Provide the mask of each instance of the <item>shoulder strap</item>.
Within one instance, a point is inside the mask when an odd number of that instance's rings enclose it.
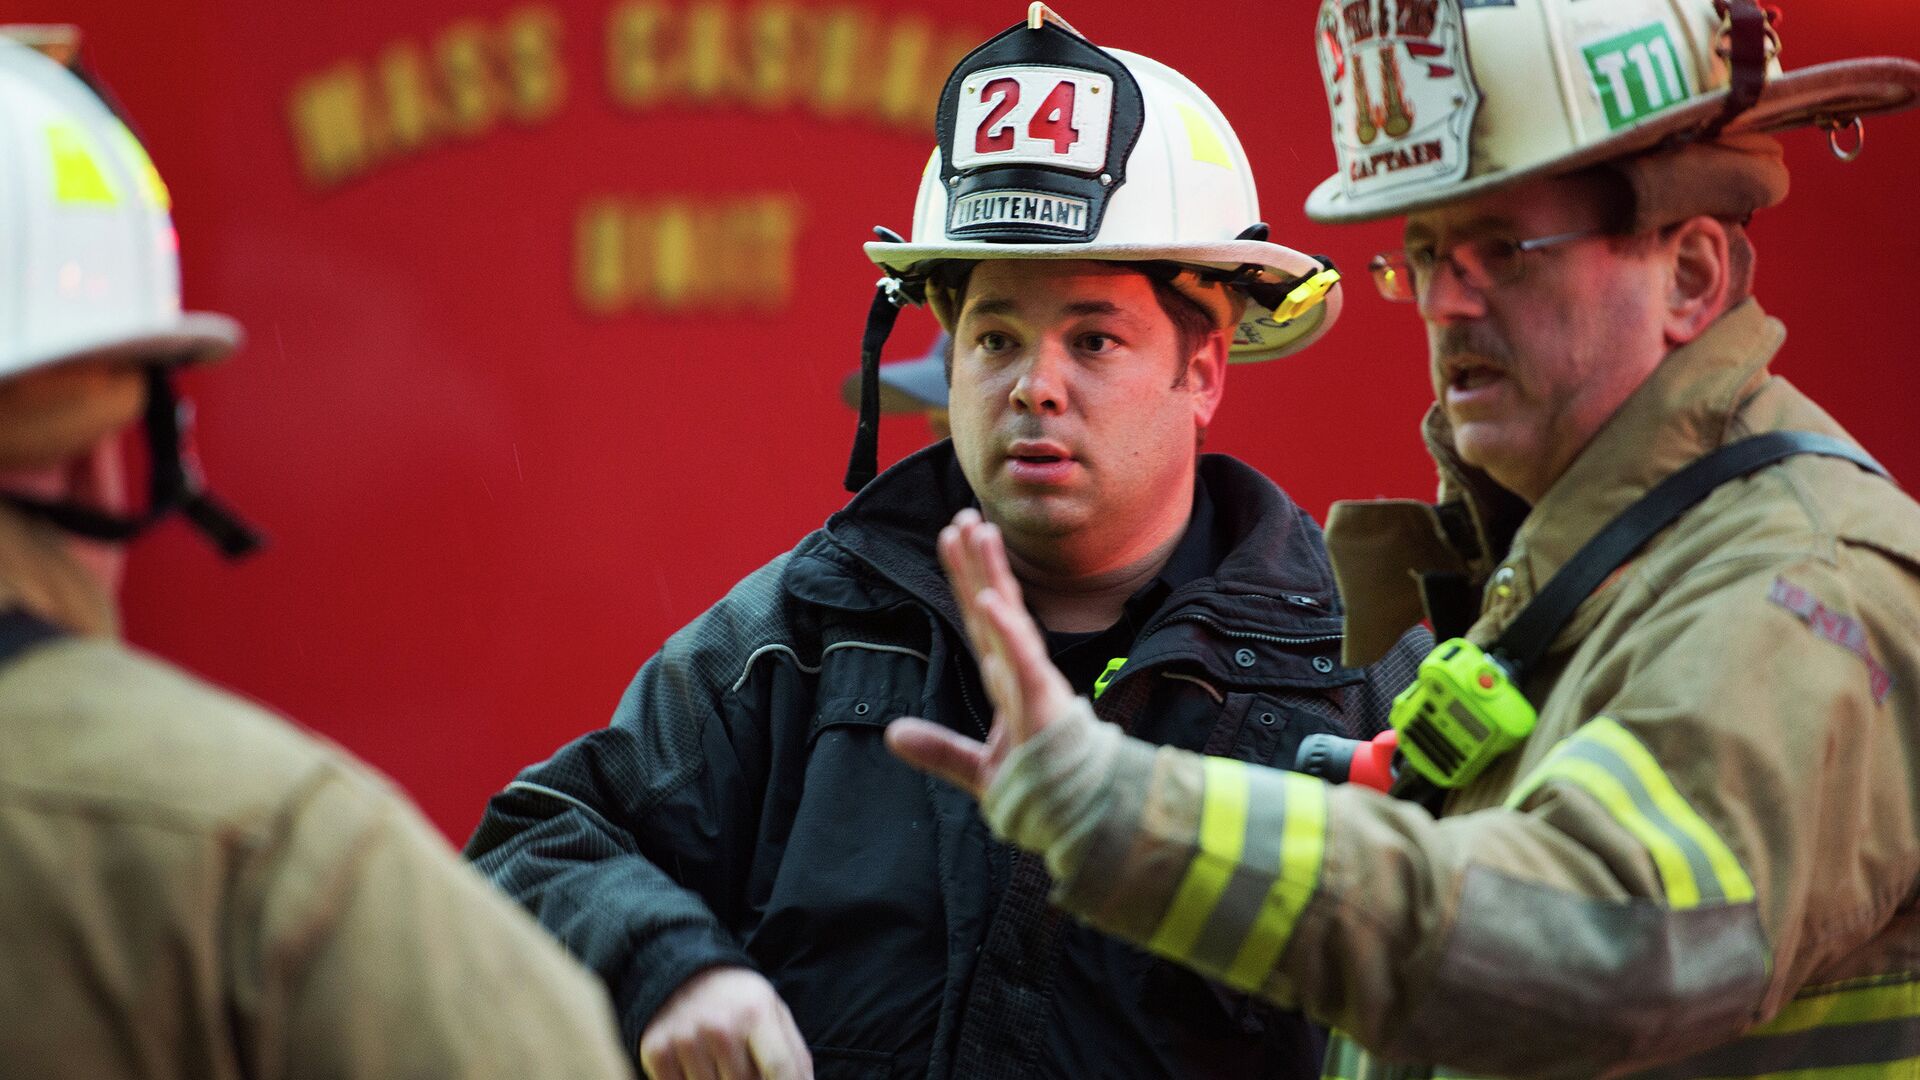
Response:
[[[64,630],[23,609],[17,608],[0,613],[0,667],[4,667],[18,656],[36,646],[65,635]]]
[[[1842,440],[1806,432],[1774,432],[1750,437],[1722,447],[1698,459],[1662,481],[1589,540],[1549,582],[1496,641],[1492,649],[1519,675],[1533,666],[1584,600],[1650,539],[1723,484],[1748,475],[1790,457],[1807,454],[1840,458],[1891,480],[1886,470],[1862,449]]]

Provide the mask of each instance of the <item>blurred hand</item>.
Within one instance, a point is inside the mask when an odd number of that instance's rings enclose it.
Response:
[[[648,1080],[812,1080],[811,1058],[789,1011],[770,983],[757,972],[741,967],[716,967],[694,975],[669,998],[645,1029],[639,1044],[640,1063]]]
[[[972,509],[965,509],[941,533],[937,545],[995,712],[987,743],[978,742],[941,725],[910,717],[890,723],[885,737],[892,751],[910,764],[981,797],[1011,750],[1033,737],[1072,706],[1076,695],[1048,657],[1043,635],[1023,605],[1020,587],[1010,568],[1000,531]]]

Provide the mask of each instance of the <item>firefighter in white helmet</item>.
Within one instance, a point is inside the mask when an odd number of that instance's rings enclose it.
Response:
[[[1347,609],[1346,661],[1364,663],[1425,615],[1444,639],[1394,709],[1401,798],[1143,745],[1090,721],[1043,656],[995,538],[969,522],[947,541],[983,654],[1009,674],[995,685],[1001,724],[991,750],[916,724],[893,733],[897,750],[978,792],[996,829],[1046,856],[1068,911],[1339,1028],[1327,1076],[1907,1077],[1920,1071],[1920,508],[1823,411],[1767,368],[1785,333],[1753,300],[1748,217],[1785,197],[1787,176],[1773,132],[1812,124],[1852,156],[1869,115],[1913,104],[1920,63],[1874,58],[1783,72],[1777,15],[1746,0],[1326,0],[1315,24],[1340,169],[1307,203],[1322,220],[1403,217],[1404,247],[1374,261],[1382,292],[1415,303],[1428,328],[1436,402],[1424,429],[1441,475],[1440,501],[1337,504],[1327,534]]]
[[[938,148],[921,181],[911,242],[893,236],[866,249],[886,274],[863,353],[871,366],[898,301],[926,301],[952,337],[948,402],[952,435],[872,478],[873,442],[856,454],[853,501],[795,548],[743,582],[644,666],[607,729],[586,734],[494,797],[468,851],[609,983],[625,1031],[652,1077],[827,1075],[1107,1077],[1314,1074],[1322,1043],[1308,1023],[1057,917],[1039,861],[991,843],[972,801],[888,757],[883,725],[909,711],[982,735],[989,716],[957,608],[934,557],[935,537],[956,511],[972,506],[1004,526],[1057,661],[1106,716],[1151,740],[1284,765],[1309,733],[1370,734],[1425,647],[1420,631],[1384,665],[1351,669],[1336,662],[1339,616],[1315,524],[1272,483],[1234,459],[1197,452],[1221,399],[1230,356],[1261,360],[1303,347],[1333,322],[1339,293],[1325,263],[1266,241],[1249,167],[1231,127],[1195,85],[1154,60],[1096,46],[1037,6],[1025,20],[973,51],[948,79],[937,115]],[[878,411],[878,380],[867,384],[866,436]]]
[[[70,58],[78,45],[71,27],[0,28],[1,290],[10,313],[0,331],[0,739],[0,1058],[8,1075],[46,1077],[615,1077],[628,1075],[601,990],[526,918],[469,869],[385,780],[289,724],[118,642],[114,600],[120,544],[176,506],[231,554],[250,546],[250,532],[204,496],[197,469],[181,453],[184,422],[168,386],[171,369],[230,353],[241,333],[226,316],[182,312],[167,191],[137,139],[81,77],[20,40]],[[119,437],[145,417],[150,499],[130,508]]]

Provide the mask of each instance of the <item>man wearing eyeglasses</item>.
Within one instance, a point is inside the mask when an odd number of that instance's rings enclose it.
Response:
[[[1781,74],[1775,20],[1748,0],[1405,0],[1393,5],[1325,0],[1318,42],[1341,168],[1307,203],[1321,221],[1404,217],[1404,250],[1375,260],[1375,280],[1390,298],[1416,302],[1428,329],[1436,402],[1424,430],[1441,475],[1440,501],[1337,504],[1327,534],[1347,609],[1346,662],[1363,663],[1424,614],[1444,640],[1394,707],[1401,798],[1139,744],[1096,722],[1047,663],[991,526],[959,519],[941,541],[998,709],[985,745],[903,719],[888,734],[896,753],[977,793],[995,830],[1047,858],[1060,907],[1235,985],[1290,1003],[1340,1029],[1326,1075],[1350,1078],[1437,1076],[1898,1077],[1920,1071],[1920,573],[1920,511],[1818,406],[1767,369],[1785,333],[1754,301],[1747,217],[1785,197],[1787,175],[1773,131],[1821,122],[1839,153],[1864,115],[1909,107],[1920,92],[1920,63],[1860,59]]]

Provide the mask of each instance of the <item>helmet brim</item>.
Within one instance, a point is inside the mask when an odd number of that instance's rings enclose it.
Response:
[[[995,244],[971,243],[928,244],[869,242],[863,248],[875,265],[894,272],[909,273],[926,264],[948,261],[1027,260],[1141,262],[1168,262],[1230,272],[1246,265],[1265,267],[1290,278],[1317,271],[1321,265],[1310,256],[1276,244],[1259,241],[1237,240],[1206,244],[1162,245],[1106,244]]]
[[[196,365],[218,362],[230,356],[244,340],[244,332],[236,321],[225,315],[206,312],[185,312],[169,325],[139,333],[118,335],[97,341],[68,344],[59,350],[12,364],[8,376],[21,374],[38,368],[89,361],[131,361],[168,366]]]
[[[1160,262],[1230,272],[1249,266],[1265,269],[1280,279],[1306,277],[1325,268],[1319,260],[1289,248],[1262,241],[1236,240],[1204,244],[1160,245],[1100,244],[993,244],[971,243],[925,244],[870,242],[863,247],[871,261],[890,273],[909,275],[934,263],[955,260],[980,261],[994,260]],[[1271,311],[1249,301],[1237,328],[1228,359],[1234,363],[1253,363],[1281,358],[1301,351],[1322,337],[1337,319],[1343,303],[1342,287],[1335,283],[1320,303],[1286,323],[1273,319]]]
[[[1722,111],[1728,91],[1721,90],[1655,116],[1614,136],[1568,154],[1519,169],[1502,170],[1458,182],[1419,190],[1388,192],[1374,198],[1349,198],[1338,173],[1316,187],[1305,202],[1305,214],[1316,222],[1345,224],[1398,216],[1489,194],[1530,180],[1567,173],[1651,148],[1672,135],[1707,125]],[[1728,133],[1773,133],[1832,120],[1842,121],[1911,108],[1920,97],[1920,62],[1898,57],[1868,57],[1815,65],[1771,78],[1758,103],[1727,126]]]

